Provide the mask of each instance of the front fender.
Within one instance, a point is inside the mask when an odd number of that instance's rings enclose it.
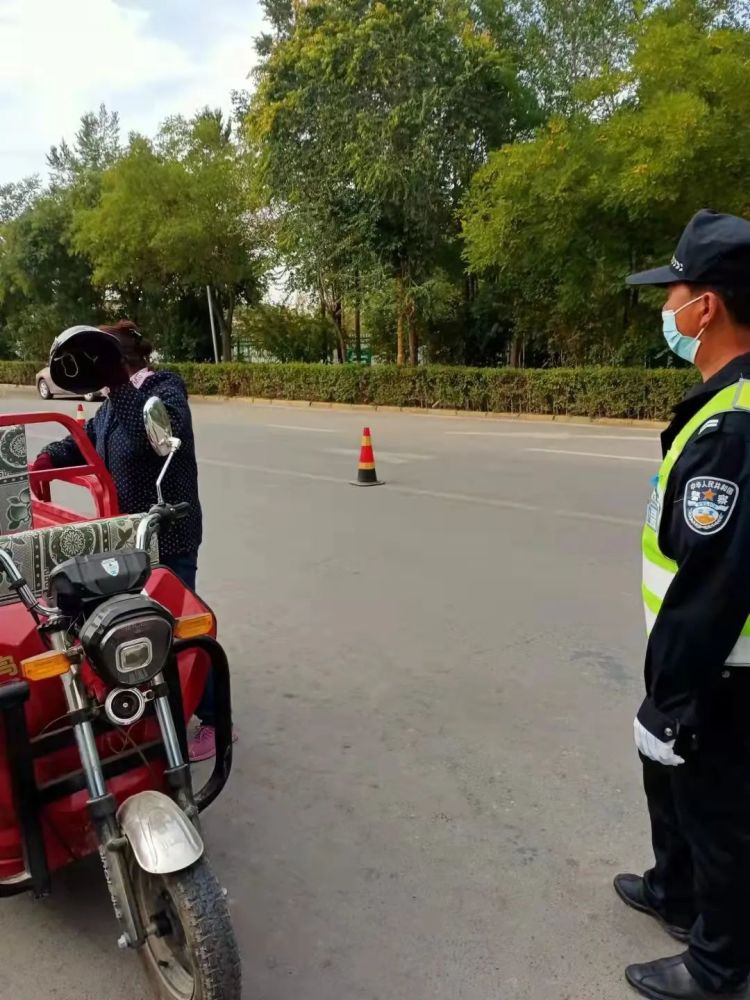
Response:
[[[204,846],[199,833],[184,813],[174,801],[162,793],[152,790],[147,790],[128,798],[118,810],[117,816],[122,832],[127,839],[137,862],[143,870],[151,874],[167,874],[183,870],[197,861],[203,854]]]

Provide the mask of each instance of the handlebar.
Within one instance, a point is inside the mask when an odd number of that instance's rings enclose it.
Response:
[[[175,504],[157,504],[152,508],[138,526],[136,537],[136,547],[147,552],[150,547],[154,534],[159,532],[163,526],[168,525],[187,516],[191,506],[189,502],[182,502]]]
[[[11,557],[5,550],[0,549],[0,563],[10,582],[9,589],[16,591],[20,599],[29,611],[42,617],[51,618],[61,615],[60,609],[54,606],[47,606],[40,603],[33,593]]]

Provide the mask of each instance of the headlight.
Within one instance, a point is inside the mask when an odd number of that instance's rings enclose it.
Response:
[[[94,670],[107,682],[113,685],[135,686],[149,681],[165,666],[173,642],[174,620],[164,607],[147,597],[140,595],[118,595],[100,605],[80,630],[80,638],[85,653]]]

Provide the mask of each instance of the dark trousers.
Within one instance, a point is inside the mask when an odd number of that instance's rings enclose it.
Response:
[[[190,589],[195,591],[197,575],[197,553],[182,553],[175,556],[161,557],[162,564],[168,568]],[[209,671],[203,693],[196,711],[197,716],[202,725],[214,726],[215,716],[215,704],[213,671]]]
[[[685,733],[677,748],[687,763],[671,768],[643,759],[644,786],[650,814],[655,867],[644,874],[651,901],[670,922],[693,927],[686,963],[692,975],[706,989],[719,992],[743,983],[750,974],[750,668],[732,670],[730,678],[719,681],[701,700],[701,722],[694,735]]]

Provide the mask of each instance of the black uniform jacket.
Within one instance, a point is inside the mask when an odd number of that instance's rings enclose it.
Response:
[[[699,428],[683,450],[670,475],[659,531],[660,549],[678,563],[678,572],[670,585],[649,638],[645,664],[646,697],[637,717],[658,738],[667,741],[679,728],[700,729],[702,700],[720,680],[727,658],[733,648],[750,613],[750,411],[738,410],[723,414]],[[704,383],[693,388],[675,409],[672,423],[662,435],[662,449],[665,455],[679,431],[718,391],[745,378],[750,380],[750,353],[737,358]],[[704,498],[716,504],[722,493],[718,525],[701,524],[701,502]]]

